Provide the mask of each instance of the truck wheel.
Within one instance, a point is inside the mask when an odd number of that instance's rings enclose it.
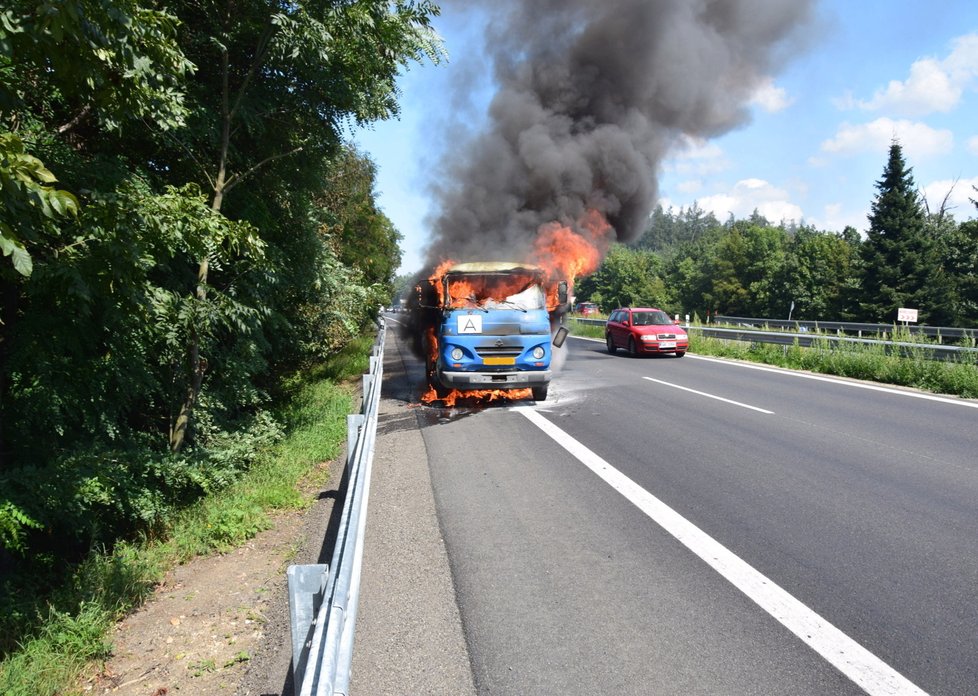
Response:
[[[548,386],[541,386],[539,387],[533,387],[531,391],[532,391],[532,396],[535,401],[546,401],[548,394]]]
[[[616,354],[617,350],[612,337],[610,333],[606,335],[606,342],[608,353],[612,355]]]

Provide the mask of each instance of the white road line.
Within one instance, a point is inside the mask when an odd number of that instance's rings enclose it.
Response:
[[[702,396],[756,411],[773,416],[774,412],[714,395],[707,393],[649,377],[643,375],[643,379],[660,384],[689,392]]]
[[[792,370],[788,368],[779,368],[715,358],[688,353],[687,357],[726,365],[782,374],[790,376],[876,391],[907,397],[916,398],[972,408],[978,408],[978,401],[973,401],[885,387],[829,376],[825,376]]]
[[[831,376],[823,376],[790,369],[759,365],[700,355],[688,352],[685,357],[732,366],[771,372],[807,379],[828,382],[841,385],[893,394],[907,397],[916,398],[972,408],[978,408],[978,401],[955,398],[879,386]],[[586,337],[574,336],[574,338],[596,342],[603,343],[602,339],[594,339]]]
[[[530,407],[523,406],[514,408],[652,519],[851,680],[871,696],[927,696],[925,692],[741,559],[682,516]]]

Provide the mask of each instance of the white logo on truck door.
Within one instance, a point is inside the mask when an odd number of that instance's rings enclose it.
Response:
[[[483,317],[480,313],[479,315],[459,315],[457,318],[457,330],[459,334],[478,334],[482,333],[482,321]]]

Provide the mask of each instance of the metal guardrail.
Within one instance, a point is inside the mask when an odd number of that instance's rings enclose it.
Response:
[[[905,326],[898,324],[881,324],[846,322],[789,320],[783,320],[715,315],[712,319],[712,323],[790,329],[797,331],[809,330],[814,331],[831,331],[855,334],[862,338],[863,333],[874,335],[892,334],[897,326],[901,331],[905,330],[912,335],[923,335],[941,340],[949,338],[958,339],[975,339],[978,335],[978,329],[909,324]]]
[[[884,350],[906,356],[921,356],[933,360],[960,361],[962,356],[978,354],[978,349],[968,347],[859,338],[835,335],[760,331],[731,328],[714,328],[706,326],[694,326],[689,328],[707,337],[781,345],[798,345],[802,347],[825,345],[853,344],[882,346]]]
[[[386,331],[384,319],[380,318],[378,336],[371,352],[369,372],[363,375],[363,400],[360,413],[347,416],[348,434],[346,469],[348,482],[334,550],[329,564],[292,565],[287,570],[293,654],[293,680],[295,696],[344,696],[348,695],[358,601],[370,479],[376,440],[376,432],[383,371],[383,355]]]
[[[685,329],[695,331],[706,337],[780,345],[792,345],[796,343],[802,347],[810,347],[822,344],[835,345],[844,344],[880,345],[886,350],[912,356],[922,355],[932,360],[959,361],[964,356],[978,355],[978,348],[932,344],[857,338],[846,336],[783,331],[760,331],[747,328],[723,328],[706,325],[693,325],[685,324]],[[590,325],[604,325],[607,321],[599,319],[573,318],[577,322]],[[822,329],[829,323],[817,322]],[[752,320],[760,323],[768,320]],[[733,317],[722,317],[726,321]],[[959,331],[971,331],[968,329],[959,329]]]

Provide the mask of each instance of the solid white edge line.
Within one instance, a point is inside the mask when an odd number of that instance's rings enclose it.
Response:
[[[786,368],[780,368],[721,359],[687,353],[687,357],[691,357],[695,359],[743,368],[776,373],[801,378],[832,383],[852,387],[887,393],[902,396],[927,400],[973,408],[978,408],[978,401],[972,401],[897,389],[858,382],[830,376],[826,376],[797,371]]]
[[[675,384],[652,378],[644,375],[643,379],[660,384],[678,389],[709,398],[730,404],[749,409],[762,413],[771,415],[775,412],[764,409],[728,399],[711,394]]]
[[[882,392],[896,395],[933,401],[972,408],[978,408],[978,401],[961,399],[897,389],[858,382],[837,377],[812,374],[788,368],[782,368],[755,364],[705,356],[687,352],[685,357],[732,366],[777,373],[796,377]],[[589,337],[571,336],[581,340],[603,343],[600,339],[594,339]]]
[[[871,696],[927,696],[925,692],[697,527],[678,513],[530,407],[522,406],[514,408],[705,562],[857,685]]]

